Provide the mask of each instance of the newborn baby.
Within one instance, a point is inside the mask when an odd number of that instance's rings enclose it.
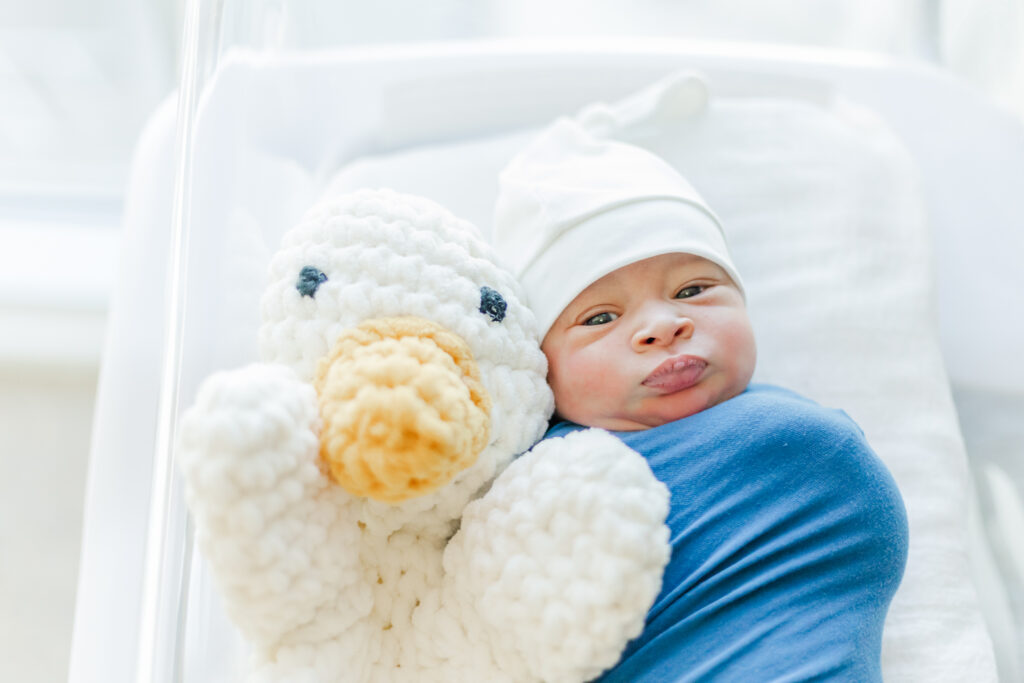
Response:
[[[512,265],[539,320],[557,414],[544,438],[555,439],[588,427],[604,428],[646,458],[654,473],[670,489],[671,558],[644,630],[602,681],[749,680],[881,680],[880,656],[883,621],[907,560],[907,522],[902,500],[890,473],[872,451],[859,427],[846,415],[781,388],[750,383],[756,365],[756,349],[741,278],[730,257],[720,223],[695,190],[667,163],[641,148],[596,136],[572,119],[561,119],[545,130],[503,171],[495,221],[495,243]]]

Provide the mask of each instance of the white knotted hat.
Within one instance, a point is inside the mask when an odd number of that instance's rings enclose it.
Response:
[[[639,260],[667,253],[686,253],[700,256],[722,267],[743,293],[743,284],[729,254],[721,223],[692,186],[665,160],[642,148],[604,136],[616,133],[616,125],[608,125],[613,108],[587,109],[577,119],[561,118],[542,131],[501,173],[494,225],[494,244],[524,287],[542,334],[546,333],[565,307],[585,288],[608,273]],[[630,102],[630,121],[618,122],[619,127],[643,125],[653,119],[665,119],[664,103],[680,105],[679,88],[687,89],[692,114],[695,83],[693,77],[663,81]],[[591,125],[595,111],[602,111],[601,125]],[[637,100],[651,103],[644,111],[635,111]],[[702,81],[696,94],[703,92],[706,99]]]

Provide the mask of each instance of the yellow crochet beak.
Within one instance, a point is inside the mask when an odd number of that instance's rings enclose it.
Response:
[[[319,364],[313,383],[319,395],[323,429],[320,440],[320,454],[332,478],[350,493],[394,504],[432,491],[451,481],[457,473],[472,465],[488,442],[491,400],[481,382],[478,368],[464,339],[431,321],[412,316],[371,319],[342,334],[329,354]]]

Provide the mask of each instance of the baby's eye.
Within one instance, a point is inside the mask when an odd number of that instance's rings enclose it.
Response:
[[[603,312],[590,317],[583,322],[583,325],[589,326],[594,325],[601,325],[609,323],[616,319],[619,315],[609,312]]]
[[[685,287],[678,292],[675,298],[680,299],[690,298],[699,294],[707,288],[702,285],[694,285]]]

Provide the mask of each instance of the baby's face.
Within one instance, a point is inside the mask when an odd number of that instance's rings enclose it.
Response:
[[[710,261],[688,254],[666,254],[636,262],[606,275],[579,294],[561,314],[544,339],[542,348],[549,362],[549,378],[559,416],[582,425],[622,431],[646,429],[691,415],[740,394],[750,381],[756,362],[755,341],[742,296],[725,271]]]

